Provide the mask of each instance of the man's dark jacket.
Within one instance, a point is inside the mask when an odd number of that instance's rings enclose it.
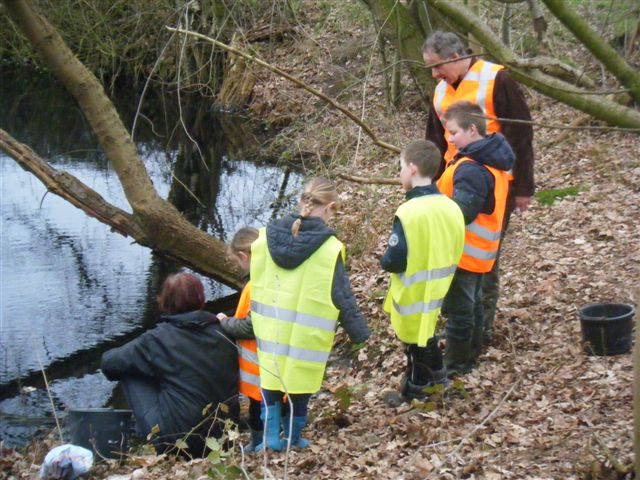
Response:
[[[181,314],[163,316],[157,326],[121,347],[106,352],[102,358],[101,369],[109,380],[123,380],[127,378],[146,379],[159,389],[158,402],[149,408],[156,408],[159,421],[160,433],[163,437],[187,432],[203,420],[203,410],[209,403],[213,404],[212,413],[218,403],[226,402],[229,407],[229,417],[237,422],[238,408],[237,400],[238,390],[238,355],[234,344],[223,337],[219,323],[215,316],[205,311],[195,311]]]
[[[505,137],[515,153],[516,158],[513,168],[514,179],[510,189],[510,195],[519,196],[532,196],[535,190],[534,173],[533,130],[532,125],[525,123],[514,123],[502,122],[500,131]],[[497,118],[531,121],[531,115],[523,93],[517,82],[511,78],[507,70],[502,68],[496,75],[493,93],[493,103]],[[447,149],[447,145],[444,128],[431,102],[426,129],[426,139],[435,143],[443,155]],[[438,179],[445,167],[443,162],[440,171],[434,178]],[[459,85],[460,79],[453,86],[456,90]],[[471,64],[476,63],[474,58]]]

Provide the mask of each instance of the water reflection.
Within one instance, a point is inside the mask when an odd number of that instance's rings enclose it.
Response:
[[[107,398],[100,387],[76,388],[80,378],[93,370],[84,354],[155,320],[155,298],[160,282],[176,267],[153,256],[148,250],[135,244],[51,194],[31,175],[21,169],[12,159],[0,154],[0,216],[2,223],[0,249],[0,398],[6,398],[11,380],[42,368],[51,369],[57,388],[73,392],[75,405],[99,403]],[[262,226],[281,209],[292,208],[293,199],[300,187],[301,175],[254,159],[259,142],[246,121],[236,118],[215,116],[187,103],[182,108],[183,121],[178,120],[175,98],[157,91],[153,100],[145,103],[136,133],[136,143],[158,193],[175,204],[194,225],[225,241],[242,225]],[[60,169],[68,171],[102,195],[110,203],[131,212],[116,175],[104,157],[73,100],[48,80],[33,76],[26,78],[17,73],[0,72],[0,126]],[[120,95],[116,105],[129,126],[138,101]],[[231,290],[207,278],[207,298],[227,295]],[[8,414],[16,416],[16,402],[0,404],[0,425]],[[187,125],[193,142],[180,125]]]

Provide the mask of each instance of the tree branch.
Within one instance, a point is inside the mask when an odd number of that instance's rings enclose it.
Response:
[[[197,228],[186,220],[173,205],[163,199],[158,195],[130,136],[123,124],[115,108],[97,79],[75,56],[51,24],[37,12],[29,0],[2,0],[8,15],[31,44],[54,75],[76,99],[93,130],[102,148],[117,174],[128,201],[133,210],[133,217],[138,226],[142,229],[152,248],[228,285],[235,286],[240,284],[239,270],[227,257],[225,244]]]
[[[358,116],[345,107],[326,95],[297,78],[278,68],[253,56],[234,48],[215,39],[199,33],[187,30],[167,26],[168,31],[186,34],[211,43],[225,50],[233,53],[254,62],[259,65],[266,68],[283,77],[312,94],[321,99],[344,114],[362,128],[365,133],[371,138],[374,143],[379,146],[395,153],[400,153],[400,148],[380,140],[370,127],[360,120]]]
[[[106,202],[103,197],[68,172],[59,171],[52,167],[36,154],[26,145],[16,140],[4,130],[0,129],[0,149],[40,180],[49,191],[59,196],[92,217],[109,226],[115,231],[125,236],[130,236],[142,245],[148,245],[149,240],[135,220],[132,215]]]
[[[623,86],[629,89],[631,95],[636,102],[640,103],[640,73],[612,48],[607,42],[602,39],[600,34],[591,28],[587,22],[576,12],[571,8],[565,0],[542,0],[547,7],[576,37],[620,82]]]
[[[364,184],[369,184],[392,185],[400,185],[401,183],[399,179],[382,177],[365,177],[355,176],[344,173],[337,173],[338,177],[352,182]]]
[[[134,216],[107,202],[102,196],[75,177],[69,173],[55,169],[26,145],[18,141],[5,131],[0,128],[0,149],[15,160],[19,165],[39,179],[48,190],[83,211],[89,216],[111,227],[112,230],[124,236],[133,238],[136,243],[151,249],[157,254],[172,261],[186,266],[205,275],[217,278],[217,272],[194,263],[191,259],[167,250],[155,239],[147,235]],[[239,283],[227,282],[232,286],[239,286]],[[201,247],[206,248],[206,244]]]
[[[535,89],[543,94],[567,104],[611,125],[625,128],[640,129],[640,112],[600,97],[582,93],[576,94],[566,91],[576,87],[538,71],[520,68],[516,66],[520,60],[514,52],[506,48],[484,22],[459,3],[449,0],[426,0],[432,7],[455,23],[461,31],[473,33],[474,37],[502,64],[510,67],[510,73],[517,80]]]

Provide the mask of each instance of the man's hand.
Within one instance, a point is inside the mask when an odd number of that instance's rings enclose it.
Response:
[[[529,207],[530,206],[532,197],[530,196],[515,196],[514,200],[515,202],[515,209],[522,212],[522,211],[526,211]]]
[[[216,317],[219,321],[221,321],[227,318],[227,314],[226,316],[225,314],[221,312],[217,314]]]

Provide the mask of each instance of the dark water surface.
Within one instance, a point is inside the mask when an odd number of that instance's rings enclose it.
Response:
[[[47,371],[56,410],[105,406],[112,394],[113,386],[96,369],[101,352],[139,334],[157,319],[155,300],[160,282],[177,267],[155,257],[150,251],[115,233],[45,189],[35,177],[21,169],[15,161],[0,152],[0,437],[6,446],[18,445],[43,426],[52,425],[51,401],[43,387],[41,368]],[[178,116],[176,96],[155,92],[144,104],[134,137],[157,191],[176,205],[193,224],[226,242],[241,225],[262,226],[271,218],[292,208],[301,184],[301,175],[256,159],[260,143],[248,121],[239,117],[213,115],[182,97],[182,122]],[[0,86],[0,126],[58,168],[73,174],[118,207],[131,212],[117,178],[99,147],[73,99],[49,79],[23,72],[3,71]],[[126,125],[131,127],[138,100],[131,95],[116,94],[116,103]],[[232,294],[232,289],[205,278],[208,299]]]

